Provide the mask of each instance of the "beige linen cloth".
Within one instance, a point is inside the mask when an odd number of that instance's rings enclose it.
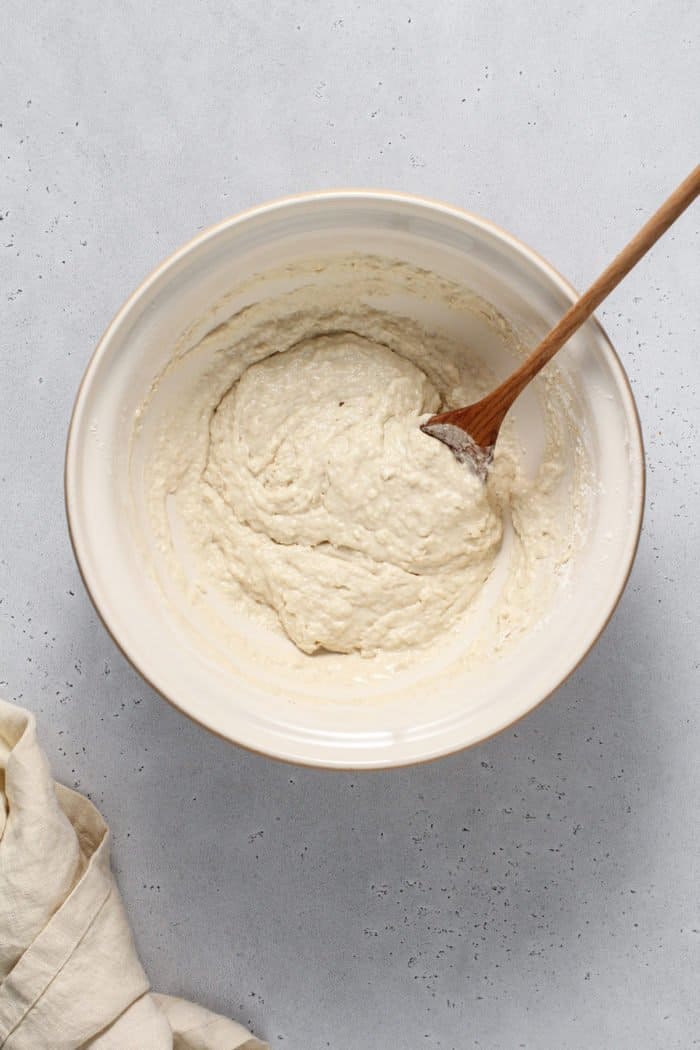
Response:
[[[148,980],[138,959],[127,917],[109,865],[110,831],[96,808],[83,796],[54,782],[46,759],[37,741],[34,715],[0,700],[0,1047],[4,1050],[174,1050],[265,1050],[265,1045],[236,1023],[181,1000],[150,993]]]

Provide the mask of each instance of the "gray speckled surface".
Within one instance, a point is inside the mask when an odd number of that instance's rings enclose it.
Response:
[[[488,216],[529,242],[581,287],[698,160],[700,120],[697,50],[700,10],[693,0],[607,4],[516,2],[239,2],[72,3],[5,0],[0,85],[0,520],[0,692],[36,711],[56,776],[92,796],[113,826],[115,867],[154,987],[188,996],[250,1024],[273,1045],[301,1050],[420,1047],[549,1050],[685,1050],[700,1043],[700,795],[698,437],[700,205],[685,217],[601,312],[634,383],[644,424],[649,464],[648,516],[632,581],[602,642],[556,696],[517,728],[472,751],[423,768],[358,777],[301,770],[242,753],[189,724],[152,693],[115,650],[85,596],[69,548],[62,506],[62,447],[75,390],[96,339],[119,304],[152,266],[195,231],[246,205],[300,189],[348,184],[386,186],[438,196]]]

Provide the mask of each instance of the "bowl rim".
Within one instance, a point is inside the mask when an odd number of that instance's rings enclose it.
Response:
[[[327,770],[359,773],[424,765],[478,746],[516,725],[544,704],[578,668],[589,655],[610,623],[628,583],[639,547],[645,509],[647,476],[645,450],[639,411],[630,380],[619,355],[605,329],[595,313],[586,322],[595,326],[618,372],[627,396],[632,433],[636,441],[640,471],[639,501],[635,508],[634,537],[624,575],[608,611],[584,652],[574,660],[555,685],[527,710],[501,726],[470,741],[443,748],[436,754],[420,757],[382,759],[356,766],[345,761],[333,762],[320,759],[282,756],[236,739],[204,722],[157,686],[143,667],[116,635],[108,620],[108,611],[103,610],[94,596],[76,537],[73,475],[76,469],[79,450],[77,418],[100,360],[107,352],[111,340],[134,306],[156,281],[188,254],[219,234],[244,222],[291,206],[319,201],[339,201],[356,200],[407,203],[462,220],[483,230],[528,259],[572,304],[579,296],[577,290],[547,259],[519,238],[492,221],[459,206],[423,195],[386,189],[348,187],[307,191],[275,198],[239,211],[201,230],[168,255],[148,273],[118,309],[99,339],[86,365],[76,393],[68,425],[64,461],[64,504],[69,538],[82,583],[101,622],[115,646],[151,689],[180,713],[218,738],[256,755],[288,765]]]

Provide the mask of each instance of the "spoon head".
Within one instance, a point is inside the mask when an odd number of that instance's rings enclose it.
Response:
[[[477,444],[466,431],[450,423],[432,423],[428,421],[420,426],[423,432],[445,444],[451,450],[458,462],[468,464],[482,481],[486,480],[489,468],[493,459],[494,445],[485,447]]]

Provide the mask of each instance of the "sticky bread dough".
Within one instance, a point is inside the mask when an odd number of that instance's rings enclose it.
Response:
[[[290,638],[304,651],[371,652],[422,644],[443,631],[465,609],[490,572],[502,535],[502,521],[486,487],[440,443],[419,431],[419,419],[439,409],[441,397],[419,367],[385,347],[352,332],[313,337],[287,353],[273,355],[250,367],[225,395],[212,415],[208,456],[200,490],[201,504],[189,508],[216,545],[216,558],[250,595],[273,608]]]
[[[420,432],[419,423],[435,410],[471,403],[494,387],[495,377],[479,346],[464,341],[463,328],[475,316],[514,362],[524,350],[512,329],[488,304],[460,285],[409,264],[367,254],[303,260],[240,285],[183,333],[136,415],[131,444],[133,507],[155,579],[171,611],[208,646],[214,658],[237,662],[245,651],[257,665],[261,656],[313,681],[345,675],[366,682],[432,657],[440,645],[457,646],[460,660],[479,667],[541,622],[555,589],[564,585],[572,554],[588,532],[589,460],[576,423],[576,394],[553,364],[532,385],[543,429],[530,469],[508,419],[485,487],[440,442]],[[454,332],[412,317],[414,302],[425,316],[435,309],[458,320]],[[260,627],[275,637],[261,650]]]

